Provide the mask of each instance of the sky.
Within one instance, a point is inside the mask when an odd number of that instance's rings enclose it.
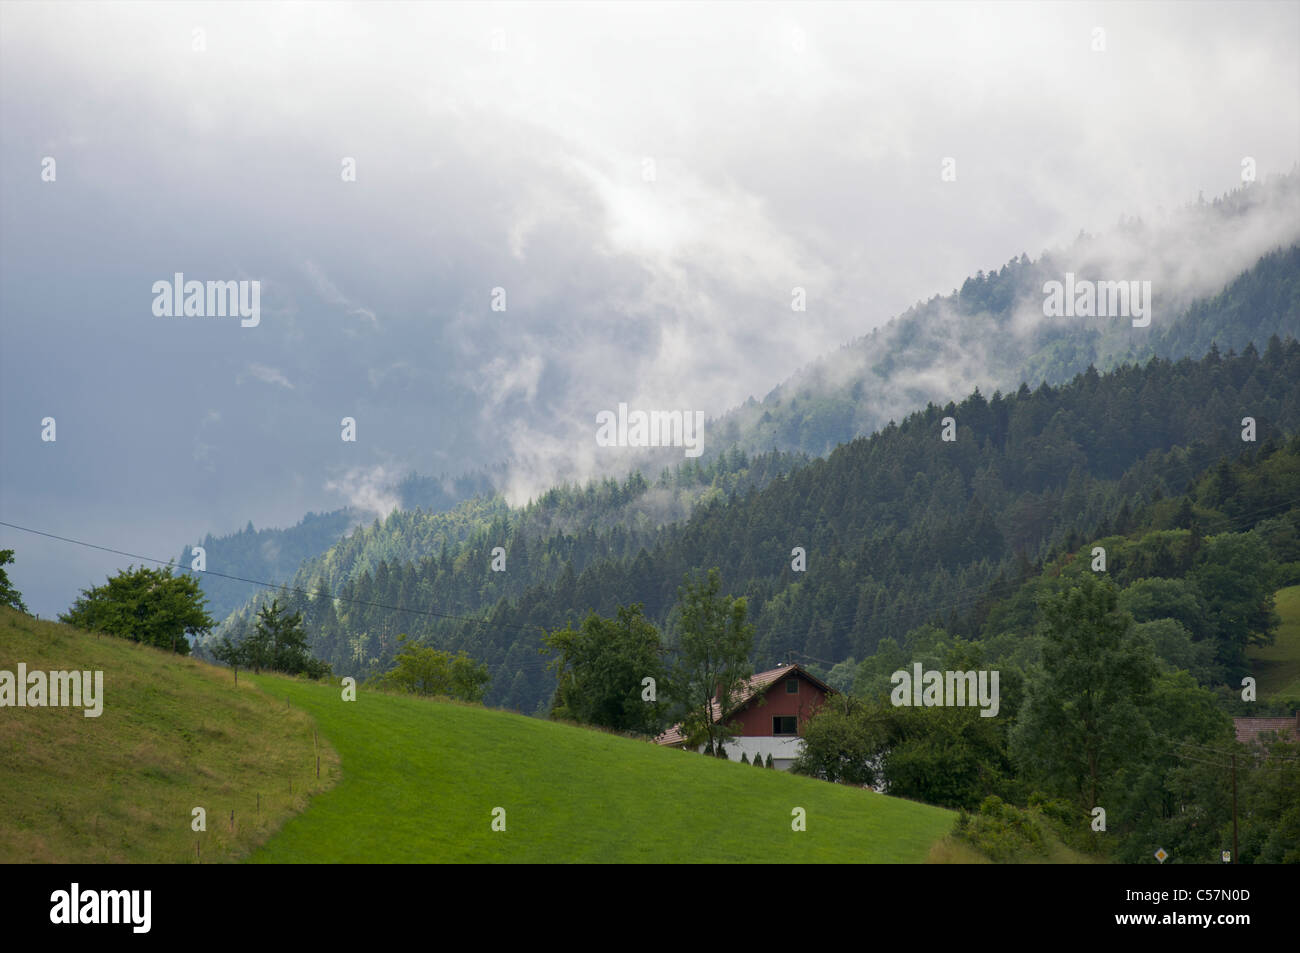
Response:
[[[295,523],[303,514],[351,504],[382,514],[395,504],[389,485],[407,472],[450,473],[506,462],[510,499],[520,503],[558,479],[593,474],[608,464],[594,438],[596,414],[619,405],[716,414],[767,391],[802,366],[973,274],[1113,227],[1121,215],[1149,216],[1239,187],[1247,157],[1261,176],[1291,170],[1300,157],[1300,3],[612,4],[179,4],[0,3],[0,520],[164,560],[210,532]],[[0,527],[0,547],[18,551],[9,575],[34,611],[50,616],[129,559]],[[259,281],[260,320],[155,315],[155,281]],[[356,441],[341,440],[343,417],[356,420]],[[40,439],[51,416],[57,439]]]

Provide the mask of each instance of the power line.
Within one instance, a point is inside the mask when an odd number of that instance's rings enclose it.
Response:
[[[357,605],[469,623],[525,630],[530,630],[541,626],[501,622],[496,620],[476,619],[428,610],[384,604],[351,598],[333,596],[341,601]],[[0,520],[0,525],[45,537],[160,565],[172,566],[173,560],[162,560],[38,530]],[[264,588],[298,593],[310,598],[320,595],[324,590],[308,590],[285,583],[275,583],[227,574],[207,569],[195,571],[210,575],[251,584]]]
[[[952,591],[952,598],[936,603],[927,601],[919,594],[910,601],[924,604],[921,611],[930,618],[947,611],[967,610],[986,598],[999,598],[996,589],[1006,587],[1001,599],[1008,598],[1034,576],[1018,581],[1011,579],[996,580]],[[505,622],[498,620],[466,617],[437,611],[375,602],[330,593],[331,597],[342,603],[467,624],[519,631],[543,630],[556,627],[536,623],[526,624]],[[163,560],[7,522],[0,520],[0,525],[44,537],[160,565],[174,565],[174,560]],[[310,599],[323,593],[320,588],[310,590],[287,583],[275,583],[205,569],[194,571],[271,590],[298,593]],[[1300,501],[1285,501],[1229,517],[1226,524],[1231,527],[1255,521],[1266,514],[1292,508]],[[821,630],[828,635],[854,630],[859,624],[856,620]],[[794,630],[774,631],[764,633],[769,638],[780,638],[798,634]],[[646,606],[651,613],[662,612],[668,603]],[[807,658],[829,665],[835,664],[798,652]],[[401,565],[409,567],[418,564],[413,560]],[[520,668],[532,667],[523,663]]]

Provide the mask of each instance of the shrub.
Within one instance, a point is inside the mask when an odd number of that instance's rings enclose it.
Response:
[[[1012,862],[1034,856],[1044,856],[1047,851],[1047,840],[1033,812],[1007,804],[994,795],[984,799],[977,813],[972,814],[962,811],[957,820],[954,833],[996,862]]]

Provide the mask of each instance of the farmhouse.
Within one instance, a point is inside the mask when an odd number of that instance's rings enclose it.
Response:
[[[1237,742],[1245,744],[1259,743],[1261,734],[1276,732],[1283,738],[1290,740],[1300,739],[1300,710],[1292,717],[1237,717],[1233,719]]]
[[[834,690],[795,664],[786,665],[754,675],[738,693],[743,701],[731,724],[738,730],[738,736],[726,744],[727,758],[737,761],[743,753],[750,762],[757,756],[765,761],[770,753],[775,768],[788,771],[802,749],[801,735],[806,721]],[[656,743],[665,746],[686,747],[681,725],[677,725],[655,738]],[[712,716],[715,723],[720,717],[716,696],[712,704]]]

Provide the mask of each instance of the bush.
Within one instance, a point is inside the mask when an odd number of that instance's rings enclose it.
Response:
[[[803,725],[803,749],[793,766],[793,772],[829,781],[860,786],[876,784],[878,759],[888,740],[886,725],[879,708],[844,699],[843,703],[825,705]]]
[[[1047,854],[1048,842],[1033,812],[1007,804],[995,796],[989,796],[981,803],[978,813],[972,814],[962,811],[956,823],[955,836],[967,842],[996,862],[1007,863]]]
[[[441,695],[470,702],[481,702],[490,678],[486,665],[475,660],[461,650],[456,655],[411,641],[404,634],[398,637],[402,647],[395,659],[394,668],[372,679],[372,683],[381,688],[421,695]]]
[[[1279,588],[1283,588],[1298,584],[1300,584],[1300,561],[1291,561],[1280,565],[1275,582]]]
[[[1091,828],[1091,814],[1062,799],[1050,799],[1040,792],[1036,791],[1029,796],[1028,806],[1044,823],[1047,829],[1069,847],[1084,853],[1099,853],[1102,842]]]

